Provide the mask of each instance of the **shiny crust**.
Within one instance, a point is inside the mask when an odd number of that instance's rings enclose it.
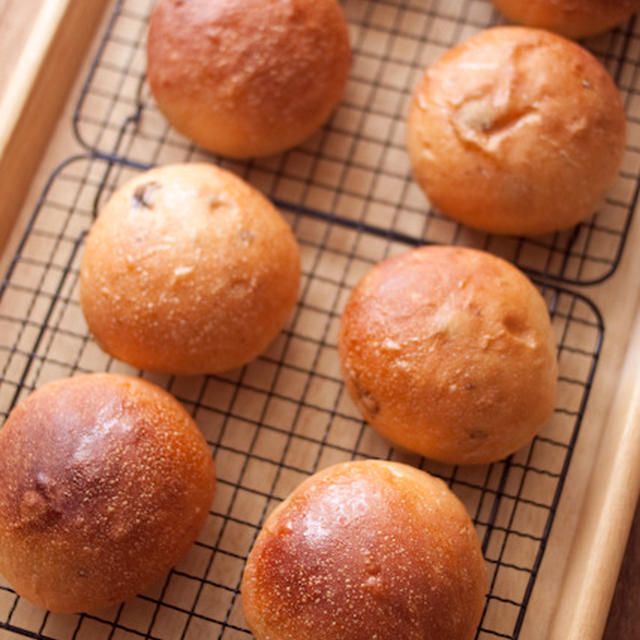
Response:
[[[471,249],[447,247],[425,247],[387,260],[368,273],[352,292],[341,318],[338,348],[347,389],[366,421],[391,441],[407,449],[438,460],[458,464],[488,463],[502,458],[528,443],[552,414],[555,402],[557,374],[556,351],[547,306],[531,282],[511,264],[487,253]]]
[[[247,562],[242,583],[242,600],[246,619],[257,640],[473,640],[481,615],[486,587],[486,570],[475,530],[464,508],[443,482],[407,465],[381,461],[351,462],[331,467],[309,478],[271,514],[258,537]]]
[[[241,179],[211,164],[171,165],[145,172],[119,189],[102,210],[87,239],[81,266],[81,305],[91,331],[104,349],[115,357],[140,368],[182,374],[212,373],[239,367],[256,357],[278,334],[296,301],[300,277],[299,248],[289,226],[269,201]]]
[[[161,110],[176,129],[203,147],[219,154],[236,157],[260,156],[275,153],[299,144],[323,124],[343,95],[350,67],[350,51],[346,21],[337,0],[159,0],[151,16],[147,44],[147,75],[152,92]]]
[[[635,12],[640,11],[640,0],[493,0],[494,5],[513,21],[528,26],[547,29],[572,38],[582,38],[603,32],[625,21]]]
[[[546,31],[517,27],[487,29],[449,52],[427,70],[414,95],[409,112],[407,139],[414,176],[434,206],[453,219],[489,232],[530,235],[568,228],[593,214],[601,197],[614,180],[622,161],[625,145],[625,115],[620,94],[603,66],[579,45]]]
[[[19,594],[36,604],[57,612],[96,611],[128,599],[163,576],[183,555],[196,538],[204,522],[213,498],[215,479],[212,458],[206,442],[183,407],[165,391],[145,381],[118,375],[96,374],[62,380],[45,385],[14,408],[0,432],[0,475],[3,487],[0,497],[0,571]]]

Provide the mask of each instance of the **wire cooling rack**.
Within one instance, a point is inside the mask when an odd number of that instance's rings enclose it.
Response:
[[[618,179],[593,218],[572,230],[528,239],[489,235],[466,228],[433,211],[412,178],[405,143],[405,119],[411,94],[425,68],[452,46],[488,26],[501,23],[489,0],[342,0],[349,23],[354,58],[345,98],[327,125],[303,145],[287,153],[245,163],[223,162],[270,196],[282,202],[385,231],[393,230],[414,241],[477,246],[503,256],[531,273],[554,278],[564,283],[584,284],[602,281],[616,269],[640,189],[640,148],[630,143]],[[119,0],[73,119],[78,138],[87,148],[107,156],[123,158],[146,166],[171,162],[212,158],[171,129],[154,103],[144,76],[146,23],[155,0]],[[640,25],[633,22],[585,43],[614,76],[625,103],[630,131],[640,127]]]
[[[239,586],[244,560],[267,513],[308,475],[335,462],[373,457],[397,460],[420,466],[445,479],[469,510],[481,540],[492,583],[477,639],[517,638],[540,564],[586,404],[601,344],[603,325],[598,311],[586,298],[553,285],[538,285],[550,309],[559,351],[560,381],[556,412],[545,430],[532,444],[505,461],[488,466],[456,467],[433,463],[395,450],[362,421],[342,386],[335,343],[340,314],[351,288],[376,262],[410,247],[406,243],[346,225],[341,220],[320,218],[283,207],[301,245],[303,272],[300,300],[286,328],[265,353],[250,365],[225,375],[184,378],[140,372],[109,358],[89,335],[78,302],[78,269],[84,238],[98,209],[114,189],[141,170],[128,164],[95,158],[75,158],[62,165],[48,184],[0,292],[0,417],[5,418],[18,400],[51,379],[93,371],[123,372],[142,376],[161,385],[178,397],[195,417],[215,455],[219,483],[213,508],[199,540],[166,580],[131,602],[98,615],[61,616],[42,612],[18,597],[0,580],[0,626],[34,638],[63,640],[130,639],[176,640],[249,638],[241,611]]]

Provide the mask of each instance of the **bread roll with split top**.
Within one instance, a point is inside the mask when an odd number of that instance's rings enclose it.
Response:
[[[518,27],[497,27],[480,33],[446,53],[426,71],[413,96],[408,118],[407,141],[414,176],[433,206],[452,219],[486,232],[527,236],[567,229],[592,216],[620,170],[625,148],[625,114],[620,94],[606,70],[589,52],[573,42],[547,31]]]

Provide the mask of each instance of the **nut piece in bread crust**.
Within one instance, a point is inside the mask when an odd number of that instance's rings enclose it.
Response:
[[[625,114],[620,94],[606,70],[591,54],[577,44],[549,32],[521,27],[503,27],[486,30],[448,52],[427,70],[413,96],[408,118],[407,141],[414,177],[434,207],[455,220],[475,228],[494,233],[532,235],[570,228],[594,213],[601,198],[617,176],[625,148]]]
[[[640,0],[492,0],[495,6],[514,22],[529,26],[547,29],[571,38],[581,38],[601,33],[627,20],[634,13],[640,10]]]
[[[95,374],[54,381],[38,389],[15,407],[0,432],[0,475],[3,487],[0,496],[0,572],[20,595],[38,605],[60,613],[95,611],[129,599],[159,579],[185,554],[203,526],[213,499],[215,479],[212,456],[204,438],[185,409],[167,392],[144,380],[119,375]]]
[[[282,328],[296,302],[300,278],[299,248],[288,224],[268,200],[240,178],[211,164],[168,165],[143,173],[120,188],[101,211],[88,236],[81,265],[80,303],[90,330],[106,352],[138,368],[178,374],[202,374],[234,369],[252,360],[268,346]]]
[[[246,620],[257,640],[473,640],[481,617],[487,583],[486,570],[476,532],[466,510],[443,482],[420,470],[398,463],[371,460],[345,463],[330,467],[308,478],[268,517],[248,558],[242,582],[242,600]]]
[[[554,411],[558,370],[555,345],[548,310],[539,292],[523,273],[502,259],[475,249],[429,246],[387,259],[369,272],[351,293],[341,318],[338,347],[346,387],[365,420],[393,443],[427,457],[454,464],[478,464],[499,460],[530,442]]]
[[[147,75],[152,93],[160,109],[175,128],[200,146],[218,154],[240,158],[273,154],[297,145],[314,133],[329,117],[344,93],[349,71],[351,57],[347,25],[338,0],[158,0],[150,19],[147,46]]]

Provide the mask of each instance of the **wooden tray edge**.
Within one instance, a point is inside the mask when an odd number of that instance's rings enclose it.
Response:
[[[640,356],[640,312],[636,312],[632,336],[629,341],[617,391],[604,427],[578,524],[551,630],[549,640],[600,640],[604,632],[640,490],[640,378],[637,373]]]
[[[19,212],[31,182],[66,100],[108,0],[46,0],[38,15],[10,80],[6,93],[0,104],[0,215],[0,253],[4,246]]]

